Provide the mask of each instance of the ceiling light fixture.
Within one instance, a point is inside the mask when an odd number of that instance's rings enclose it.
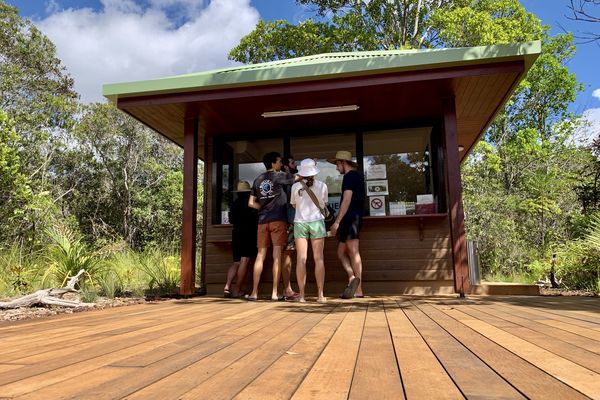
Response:
[[[347,105],[343,106],[323,107],[319,108],[297,109],[293,110],[277,111],[265,112],[261,114],[263,118],[277,117],[290,116],[303,115],[316,114],[329,113],[351,111],[355,111],[359,109],[359,105]]]

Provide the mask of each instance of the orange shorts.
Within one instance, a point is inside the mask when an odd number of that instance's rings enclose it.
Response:
[[[287,231],[288,223],[285,221],[275,221],[267,223],[258,225],[257,246],[259,248],[268,248],[271,244],[274,246],[279,246],[284,247],[287,243],[287,239],[288,235]]]

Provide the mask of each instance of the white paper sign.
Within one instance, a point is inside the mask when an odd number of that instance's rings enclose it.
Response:
[[[369,202],[370,214],[372,216],[385,216],[386,214],[385,196],[372,196],[368,197]]]
[[[371,180],[373,181],[368,181],[366,182],[367,190],[367,196],[385,195],[389,195],[388,188],[388,181],[386,180]]]
[[[374,164],[376,165],[371,165],[367,166],[366,176],[367,174],[367,180],[376,179],[385,179],[387,178],[386,173],[386,164]]]

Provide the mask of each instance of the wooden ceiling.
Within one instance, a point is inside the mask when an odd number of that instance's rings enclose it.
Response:
[[[467,149],[461,155],[464,159],[513,90],[525,70],[523,61],[510,61],[492,64],[421,71],[415,71],[369,76],[209,91],[123,98],[118,100],[118,107],[178,144],[183,145],[183,122],[186,117],[200,117],[200,135],[227,137],[282,136],[292,136],[296,134],[338,131],[369,130],[388,128],[401,128],[406,125],[440,121],[442,114],[442,99],[449,96],[455,96],[459,137],[457,141]],[[335,106],[341,105],[359,105],[359,110],[334,113],[266,118],[260,116],[263,112]],[[203,158],[202,139],[199,155]]]

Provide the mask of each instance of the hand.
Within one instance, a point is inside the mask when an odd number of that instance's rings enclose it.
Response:
[[[330,228],[330,231],[332,236],[335,236],[339,227],[339,223],[335,222]]]

